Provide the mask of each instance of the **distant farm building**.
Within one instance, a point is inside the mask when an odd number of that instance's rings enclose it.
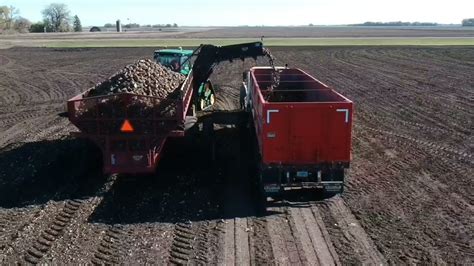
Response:
[[[94,26],[95,27],[91,27],[89,31],[92,32],[99,32],[102,30],[98,27]]]

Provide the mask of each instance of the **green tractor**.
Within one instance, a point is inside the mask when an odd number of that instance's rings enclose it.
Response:
[[[178,49],[162,49],[154,51],[154,58],[156,62],[169,68],[174,71],[188,76],[192,70],[191,59],[195,54],[193,50],[185,50],[180,48]],[[215,100],[215,92],[212,84],[210,80],[207,80],[201,84],[197,92],[197,96],[196,100],[195,105],[198,110],[204,110],[210,107],[214,104]]]

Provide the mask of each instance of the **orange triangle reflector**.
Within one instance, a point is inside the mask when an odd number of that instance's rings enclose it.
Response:
[[[125,119],[123,124],[122,125],[120,130],[123,132],[133,132],[134,130],[134,129],[128,119]]]

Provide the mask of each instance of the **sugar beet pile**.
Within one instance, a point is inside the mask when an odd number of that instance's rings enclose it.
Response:
[[[149,59],[143,59],[127,66],[104,81],[97,84],[94,88],[90,90],[86,97],[109,95],[119,93],[130,93],[148,96],[154,96],[163,99],[176,90],[182,83],[185,79],[184,75],[173,71]]]

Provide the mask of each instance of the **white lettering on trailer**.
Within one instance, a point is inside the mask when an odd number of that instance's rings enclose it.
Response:
[[[271,113],[277,113],[280,111],[275,109],[270,109],[268,110],[267,111],[267,124],[270,124],[271,119],[270,118]]]
[[[349,109],[338,109],[335,111],[340,112],[344,112],[345,114],[345,123],[348,123],[349,121]]]
[[[140,161],[143,157],[143,155],[133,155],[132,158],[136,161]]]
[[[268,134],[267,132],[267,137],[270,138],[275,138],[276,137],[276,133],[274,132],[269,132]]]

